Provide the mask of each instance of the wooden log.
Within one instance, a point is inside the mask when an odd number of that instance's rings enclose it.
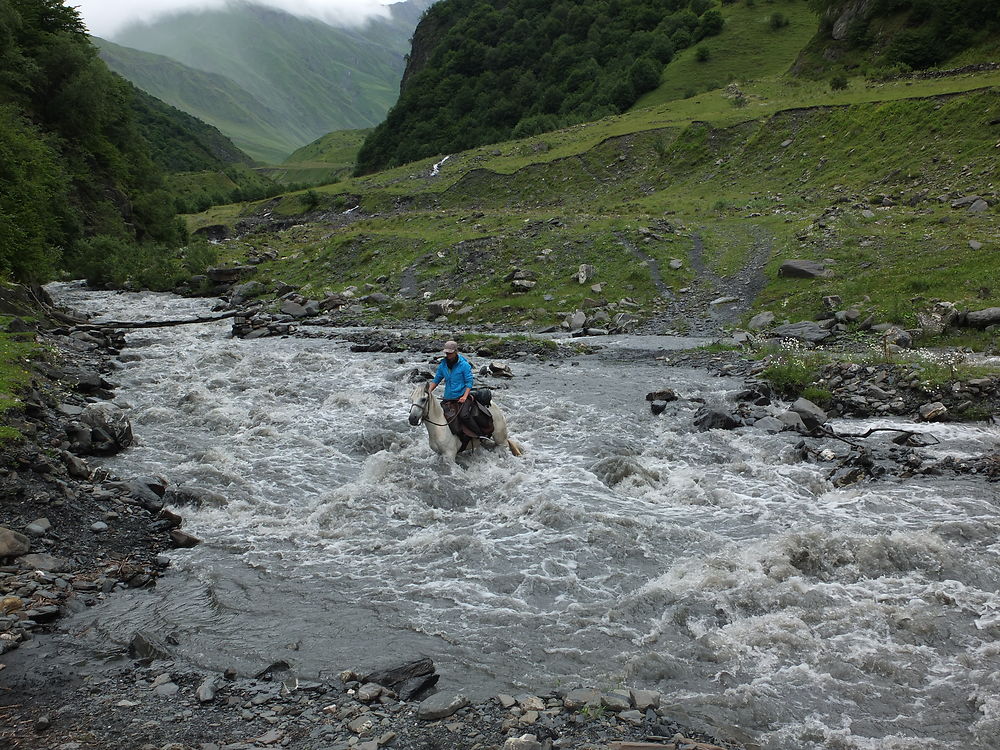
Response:
[[[124,328],[130,329],[168,327],[217,321],[230,318],[246,315],[246,310],[234,310],[212,316],[205,316],[189,319],[150,321],[113,321],[76,325],[75,329],[81,331],[92,331],[105,329]]]

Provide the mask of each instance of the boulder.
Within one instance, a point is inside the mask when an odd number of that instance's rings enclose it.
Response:
[[[832,276],[832,272],[827,269],[824,264],[813,261],[800,259],[784,261],[778,270],[778,275],[782,277],[797,278],[827,278]]]
[[[428,316],[433,319],[442,316],[448,315],[454,308],[460,304],[459,300],[447,299],[439,299],[428,303]]]
[[[304,306],[290,299],[286,299],[281,304],[279,309],[282,314],[290,316],[294,318],[303,318],[308,316],[308,312]]]
[[[0,558],[9,557],[14,557],[26,554],[30,551],[30,541],[27,536],[4,527],[0,527]]]
[[[670,402],[678,400],[678,394],[672,389],[667,388],[652,392],[646,394],[645,400],[650,401],[661,401]]]
[[[959,313],[952,302],[939,302],[930,307],[918,312],[916,317],[923,334],[927,336],[938,336],[955,323]]]
[[[774,322],[776,318],[775,314],[769,311],[764,311],[752,317],[747,326],[752,330],[760,330],[769,326]]]
[[[581,264],[576,275],[577,280],[581,285],[589,282],[594,277],[595,271],[594,265],[586,264]]]
[[[576,310],[576,311],[568,315],[563,322],[562,327],[571,330],[583,328],[587,320],[586,314],[581,310]]]
[[[799,398],[790,406],[790,411],[798,414],[806,428],[811,431],[818,428],[828,421],[828,416],[821,408],[809,400],[804,398]]]
[[[726,411],[722,409],[713,407],[703,407],[695,414],[694,421],[695,426],[702,431],[707,431],[713,429],[718,429],[731,430],[741,426],[741,422],[736,419]]]
[[[463,694],[455,694],[442,692],[429,697],[420,703],[417,709],[418,718],[425,721],[431,721],[449,717],[469,704],[469,699]]]
[[[989,203],[986,201],[981,199],[976,201],[969,207],[968,212],[970,214],[982,214],[987,212],[989,208]]]
[[[776,417],[770,416],[766,416],[756,421],[753,426],[757,429],[763,430],[772,434],[780,432],[787,428],[786,424]]]
[[[976,311],[969,312],[965,318],[969,326],[984,328],[988,326],[1000,323],[1000,307],[992,307]]]
[[[806,427],[800,415],[793,411],[786,411],[778,416],[778,420],[785,426],[785,429],[801,432],[806,432]]]
[[[35,537],[42,537],[53,527],[48,519],[43,517],[35,520],[28,524],[25,528],[25,532],[29,535]],[[23,554],[28,551],[27,549],[23,552],[17,554]]]
[[[924,404],[919,407],[919,416],[922,421],[940,421],[946,419],[948,415],[948,409],[942,402],[932,402]]]
[[[788,338],[815,343],[820,342],[830,337],[832,333],[818,324],[812,321],[803,321],[795,323],[785,324],[772,329],[771,334],[780,338]]]
[[[91,441],[90,452],[99,455],[113,455],[130,446],[134,440],[131,425],[124,411],[105,401],[88,405],[84,411],[79,415],[80,421],[87,425],[91,430]]]
[[[565,708],[571,711],[579,710],[587,706],[597,707],[601,705],[601,695],[598,690],[589,688],[577,688],[568,692],[563,699],[563,704]]]
[[[951,202],[951,208],[961,208],[970,206],[983,199],[978,195],[972,195],[956,199]]]
[[[66,560],[47,554],[30,554],[17,558],[17,562],[25,568],[47,572],[59,572],[67,569],[68,565]]]
[[[526,734],[518,738],[511,737],[506,740],[502,750],[542,750],[542,745],[537,739],[536,735]]]

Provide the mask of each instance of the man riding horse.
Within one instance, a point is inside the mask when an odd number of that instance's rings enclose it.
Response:
[[[431,394],[441,381],[445,380],[445,389],[441,404],[447,421],[453,432],[463,438],[463,450],[469,439],[485,437],[489,438],[493,432],[493,425],[488,410],[478,408],[472,395],[473,381],[472,367],[468,360],[458,352],[458,345],[456,341],[448,340],[443,347],[444,356],[427,391]]]

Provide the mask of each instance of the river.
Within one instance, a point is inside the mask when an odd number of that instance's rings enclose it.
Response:
[[[578,684],[653,688],[689,725],[748,736],[768,749],[1000,748],[1000,553],[997,486],[975,477],[890,479],[835,489],[826,479],[832,465],[799,460],[794,437],[744,430],[696,432],[691,425],[698,398],[720,404],[743,384],[649,357],[629,362],[612,348],[570,361],[511,360],[513,380],[489,380],[525,456],[487,454],[450,466],[429,452],[425,431],[407,424],[411,372],[432,369],[426,355],[353,353],[345,341],[296,338],[235,340],[224,322],[130,332],[116,372],[118,402],[129,405],[137,446],[102,464],[121,477],[160,473],[175,485],[217,492],[221,502],[177,509],[203,545],[173,553],[172,571],[151,591],[125,593],[86,613],[94,638],[124,643],[139,629],[170,635],[178,657],[208,668],[252,671],[282,658],[304,676],[328,676],[431,655],[446,685],[477,696]],[[63,303],[113,320],[178,318],[208,311],[212,301],[153,294],[93,293],[63,284],[52,289]],[[998,429],[983,424],[926,426],[942,441],[925,455],[978,455],[996,446]],[[666,386],[685,397],[654,418],[643,396]],[[837,426],[859,432],[867,423],[842,421]]]

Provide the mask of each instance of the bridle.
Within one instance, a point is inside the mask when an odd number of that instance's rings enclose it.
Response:
[[[431,396],[429,389],[429,385],[425,382],[424,391],[422,402],[414,402],[411,407],[420,405],[421,409],[421,416],[420,421],[428,423],[437,426],[446,427],[450,427],[450,425],[447,421],[444,423],[439,423],[435,422],[428,417],[429,404]]]

